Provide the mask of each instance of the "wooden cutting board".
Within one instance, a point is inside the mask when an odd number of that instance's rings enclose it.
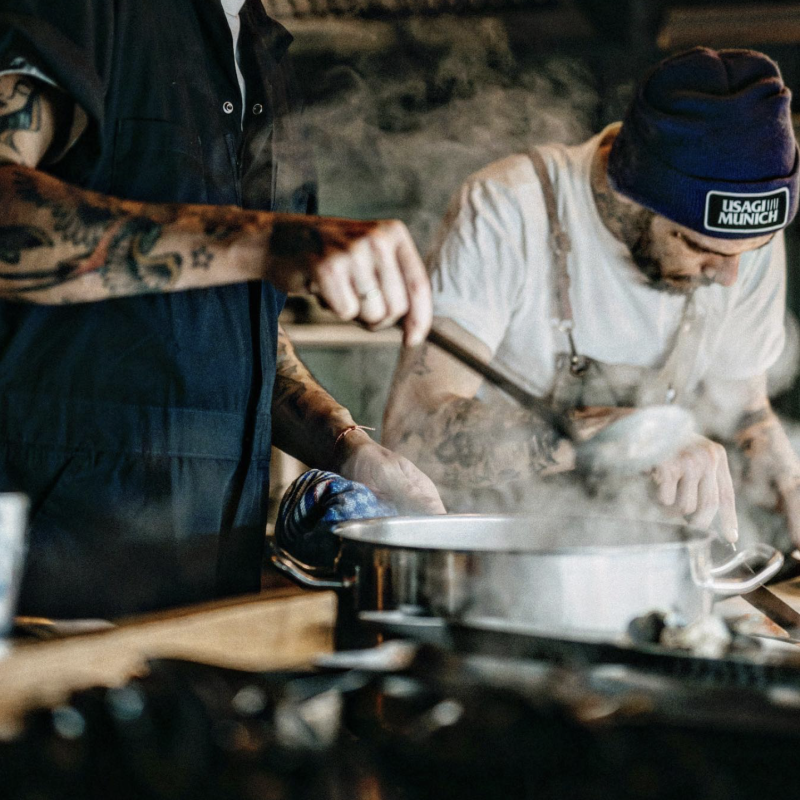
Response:
[[[99,632],[42,642],[14,643],[0,662],[0,737],[8,738],[18,729],[22,714],[31,707],[59,705],[73,692],[93,686],[116,686],[145,671],[147,658],[177,658],[252,671],[302,668],[310,665],[317,655],[333,651],[333,632],[336,613],[336,595],[332,592],[307,593],[296,589],[278,589],[233,600],[223,601],[121,622],[117,627]]]

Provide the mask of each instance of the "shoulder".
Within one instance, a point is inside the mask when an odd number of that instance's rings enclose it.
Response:
[[[536,183],[537,179],[529,155],[522,153],[514,154],[493,162],[476,172],[467,179],[467,184],[484,185],[498,189],[512,190]]]
[[[493,162],[470,176],[457,191],[450,209],[451,218],[475,224],[496,222],[505,229],[528,223],[537,217],[544,207],[539,182],[530,158],[527,154],[515,154]]]

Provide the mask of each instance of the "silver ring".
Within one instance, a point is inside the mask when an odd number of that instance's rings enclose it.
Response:
[[[365,304],[378,297],[382,296],[382,290],[376,286],[363,293],[359,293],[358,297],[362,304]]]

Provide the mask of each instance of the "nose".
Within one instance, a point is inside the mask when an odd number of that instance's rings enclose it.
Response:
[[[740,254],[729,256],[717,256],[712,260],[703,265],[702,271],[704,276],[718,284],[727,287],[734,285],[738,277],[740,258]]]

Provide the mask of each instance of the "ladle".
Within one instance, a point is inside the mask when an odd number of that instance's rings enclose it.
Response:
[[[694,432],[694,422],[690,412],[678,406],[660,405],[641,408],[610,424],[588,440],[581,440],[573,423],[567,415],[557,412],[523,386],[518,379],[500,364],[489,364],[465,343],[456,341],[453,337],[437,328],[431,328],[426,339],[514,399],[523,407],[534,411],[540,419],[574,444],[578,469],[589,473],[623,475],[639,473],[653,468],[685,447]]]

